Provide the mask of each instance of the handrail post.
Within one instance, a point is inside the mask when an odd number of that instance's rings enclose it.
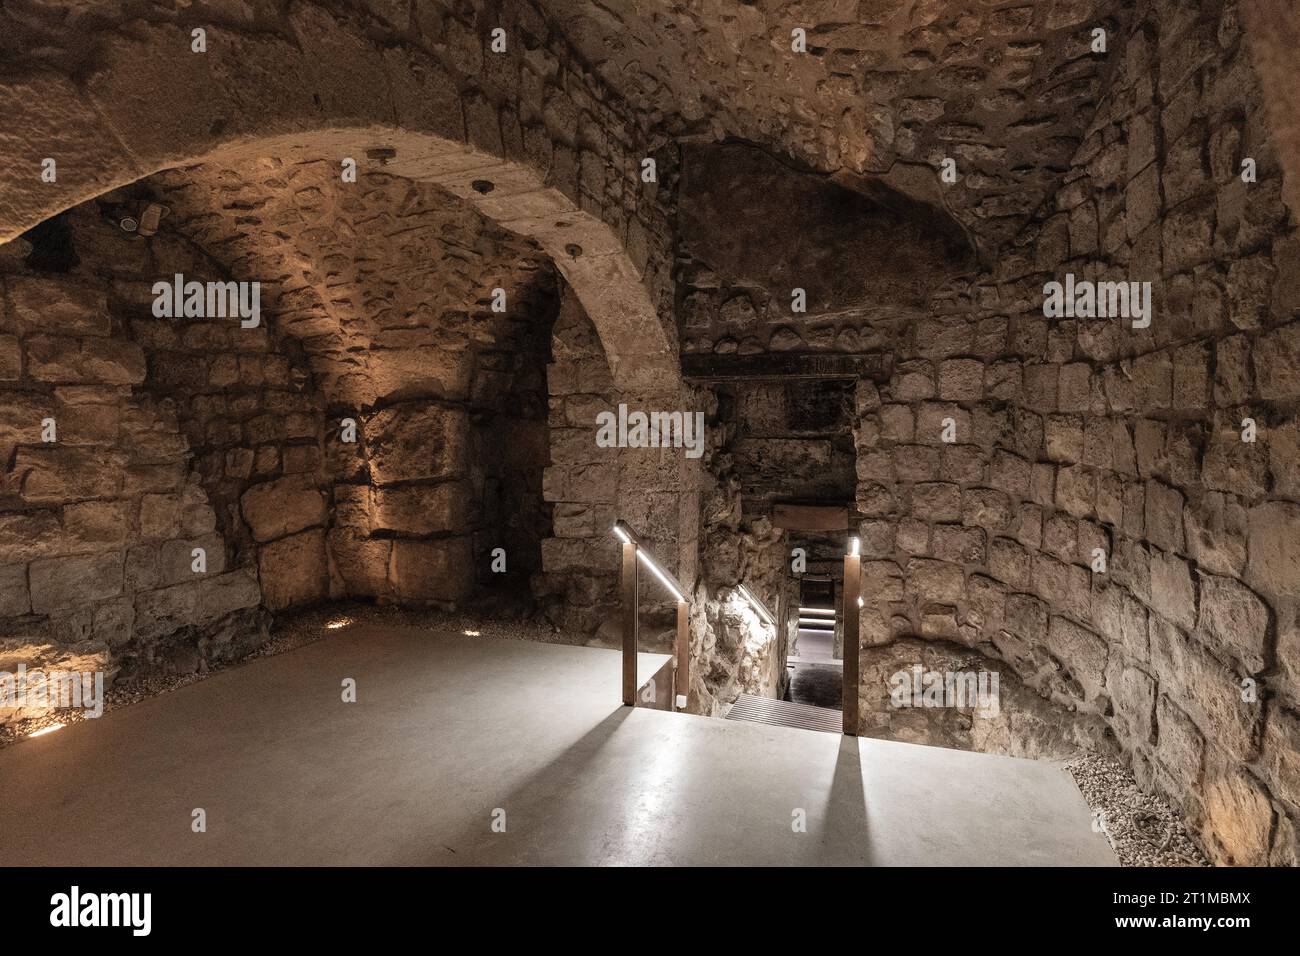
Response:
[[[632,706],[636,705],[638,658],[638,604],[639,600],[637,545],[634,541],[626,540],[622,546],[621,579],[622,644],[622,695],[624,705]]]
[[[860,641],[861,559],[856,537],[849,553],[845,555],[844,562],[842,602],[843,606],[842,714],[844,734],[854,736],[858,735],[859,709],[858,697]]]
[[[676,666],[674,674],[674,709],[681,711],[686,709],[689,695],[689,655],[690,645],[689,622],[689,604],[684,601],[677,603],[676,656]]]

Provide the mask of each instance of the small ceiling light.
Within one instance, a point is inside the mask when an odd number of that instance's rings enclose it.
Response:
[[[333,630],[345,627],[352,623],[351,619],[345,617],[328,622],[325,626],[328,629]]]
[[[583,253],[583,249],[581,245],[574,243],[570,243],[565,245],[565,252],[572,258],[579,258]]]
[[[479,179],[472,182],[471,187],[474,191],[485,195],[493,191],[495,185],[491,181]]]
[[[58,730],[63,729],[66,725],[62,723],[57,723],[32,732],[27,737],[38,737],[52,733]]]
[[[169,212],[168,208],[157,203],[148,203],[141,214],[138,224],[138,234],[145,237],[150,237],[157,233],[162,218]]]

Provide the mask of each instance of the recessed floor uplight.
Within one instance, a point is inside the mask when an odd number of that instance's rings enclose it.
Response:
[[[325,626],[326,628],[331,630],[343,628],[351,624],[352,622],[350,618],[341,618],[328,622]]]
[[[477,630],[466,629],[463,632],[464,635],[469,636],[475,636],[473,637],[481,636],[481,631]]]
[[[32,732],[27,737],[37,737],[45,735],[64,728],[66,725],[62,723],[57,723]]]

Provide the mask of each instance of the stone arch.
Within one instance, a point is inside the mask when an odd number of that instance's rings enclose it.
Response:
[[[666,216],[653,187],[638,189],[635,130],[608,102],[597,81],[558,57],[544,21],[525,4],[509,4],[499,18],[516,39],[502,55],[487,53],[488,27],[446,16],[432,38],[411,25],[398,27],[365,11],[345,16],[310,3],[296,4],[284,15],[259,2],[246,23],[132,22],[102,25],[93,38],[64,43],[60,58],[27,64],[27,72],[0,83],[0,102],[7,118],[6,153],[16,158],[0,175],[0,241],[6,241],[63,210],[107,191],[178,165],[274,155],[286,158],[351,157],[412,179],[436,183],[508,229],[532,238],[551,256],[595,323],[619,388],[630,394],[677,394],[674,336],[659,315],[670,310]],[[41,162],[46,156],[60,160],[56,183],[41,182]],[[191,52],[191,29],[206,30],[207,53]]]

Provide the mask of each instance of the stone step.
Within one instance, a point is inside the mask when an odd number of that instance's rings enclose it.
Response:
[[[835,733],[842,733],[842,713],[837,710],[746,694],[742,694],[727,715],[727,719]]]

